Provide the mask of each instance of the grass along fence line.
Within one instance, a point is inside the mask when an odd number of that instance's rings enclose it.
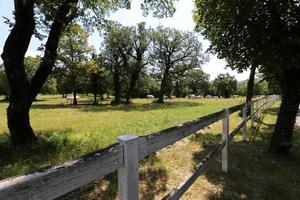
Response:
[[[168,129],[153,135],[138,138],[134,137],[123,137],[120,144],[116,144],[111,147],[73,161],[65,163],[64,165],[46,170],[46,171],[15,178],[12,180],[1,181],[0,188],[2,187],[2,193],[3,197],[8,197],[13,194],[15,199],[18,193],[21,200],[25,194],[29,195],[28,191],[30,191],[30,197],[40,199],[40,198],[51,199],[55,198],[63,194],[104,175],[118,169],[119,173],[119,181],[120,199],[138,199],[138,187],[137,178],[133,178],[138,176],[138,156],[142,158],[195,132],[200,129],[205,127],[227,116],[225,112],[219,112],[187,123],[180,126]],[[235,106],[226,111],[233,113],[245,105],[241,105],[239,106]],[[90,167],[96,172],[92,174],[86,171]],[[43,184],[48,186],[43,193],[41,188]],[[21,181],[26,181],[26,188],[22,187]],[[249,118],[244,117],[244,120],[242,124],[244,126]],[[262,106],[256,108],[263,107],[269,103],[267,102],[263,102]],[[227,146],[223,143],[229,140],[225,140],[219,145],[224,146]],[[65,183],[64,187],[57,187],[63,183]],[[269,98],[265,98],[259,102],[270,99]],[[106,168],[103,167],[103,163],[107,164]],[[57,174],[61,177],[57,181]],[[101,167],[99,165],[100,159],[102,163]],[[179,197],[173,196],[175,197],[171,199],[175,199]],[[133,170],[129,170],[130,166]],[[17,184],[13,184],[14,180]],[[137,155],[135,156],[128,156],[130,155]]]

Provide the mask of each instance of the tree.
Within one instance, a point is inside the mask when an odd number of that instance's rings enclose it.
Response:
[[[36,72],[41,62],[39,58],[38,57],[26,56],[24,60],[25,69],[28,79],[32,79],[32,78]],[[56,80],[51,74],[43,85],[41,90],[40,93],[45,94],[55,94],[57,90],[56,91],[57,83],[56,85]]]
[[[101,100],[105,99],[104,98],[103,96],[106,91],[107,93],[107,91],[111,84],[110,83],[109,71],[104,67],[104,62],[100,55],[97,57],[94,53],[91,60],[87,63],[88,68],[89,84],[88,91],[92,92],[94,97],[93,104],[96,105],[98,104],[97,97],[99,93],[99,95]]]
[[[89,57],[93,50],[88,44],[88,33],[84,31],[80,25],[76,24],[71,24],[64,33],[60,41],[58,51],[58,59],[64,64],[67,69],[68,74],[67,75],[71,81],[72,86],[73,90],[73,104],[77,106],[77,97],[76,99],[78,88],[78,83],[80,78],[84,78],[84,76],[88,70],[89,67],[94,67],[88,63]]]
[[[276,153],[284,153],[288,152],[292,145],[292,137],[295,119],[300,99],[300,63],[300,46],[298,41],[300,40],[300,28],[299,24],[300,18],[300,6],[299,1],[285,0],[253,1],[243,2],[245,1],[200,0],[196,1],[195,19],[199,28],[204,36],[211,41],[211,51],[218,53],[219,58],[225,58],[231,66],[247,66],[243,61],[247,59],[240,60],[236,57],[247,58],[253,57],[257,66],[260,66],[260,70],[268,80],[275,80],[279,83],[282,93],[282,100],[277,120],[270,144],[269,151]]]
[[[205,95],[204,96],[209,94],[209,75],[203,72],[202,70],[198,69],[193,69],[188,72],[187,78],[188,86],[192,93],[192,94],[203,95]]]
[[[29,110],[33,101],[42,88],[43,85],[53,70],[54,64],[57,57],[57,49],[60,37],[65,29],[71,21],[80,16],[85,25],[103,25],[105,18],[110,11],[115,10],[119,7],[130,7],[130,1],[126,0],[121,2],[117,1],[76,0],[55,0],[51,1],[39,0],[28,0],[24,1],[14,1],[14,15],[15,22],[7,39],[4,46],[2,55],[1,56],[4,62],[5,71],[7,76],[10,89],[10,97],[8,111],[7,109],[8,126],[11,136],[12,145],[16,147],[34,142],[36,137],[30,124],[29,115]],[[33,78],[29,80],[25,71],[24,58],[32,37],[34,34],[41,39],[42,35],[38,30],[40,26],[46,32],[47,36],[44,52],[40,65]],[[162,0],[158,1],[148,1],[141,5],[146,12],[153,10],[153,14],[159,17],[171,15],[174,11],[173,0]],[[150,5],[158,5],[153,7]]]
[[[6,75],[4,69],[3,71],[3,66],[0,66],[0,95],[4,95],[5,96],[5,100],[8,100],[9,98],[9,87]]]
[[[186,71],[197,67],[204,62],[204,57],[202,53],[201,54],[202,46],[193,32],[181,32],[177,30],[168,28],[158,27],[156,31],[154,31],[152,35],[153,43],[153,50],[152,58],[153,64],[155,68],[156,73],[160,74],[161,83],[160,92],[159,96],[158,103],[164,103],[164,97],[168,85],[168,81],[172,80],[172,76],[177,73]]]
[[[72,86],[68,78],[68,72],[67,68],[63,67],[56,67],[53,71],[53,73],[52,73],[56,80],[57,84],[57,93],[62,94],[62,96],[64,99],[67,95],[67,94],[72,92]]]
[[[104,39],[103,45],[105,50],[103,52],[106,62],[106,66],[108,66],[110,70],[113,75],[114,87],[114,92],[115,98],[112,104],[119,105],[121,101],[122,92],[121,83],[121,79],[125,72],[129,73],[130,67],[130,57],[132,50],[132,31],[130,27],[123,27],[119,24],[113,22],[107,29]]]
[[[213,83],[216,89],[216,93],[218,96],[222,96],[225,98],[230,98],[230,96],[237,92],[237,81],[234,76],[230,76],[227,72],[226,74],[219,74],[216,79],[215,79]]]
[[[30,125],[29,118],[29,110],[33,101],[41,89],[47,78],[51,72],[55,61],[58,42],[61,33],[68,24],[69,22],[73,20],[76,14],[76,7],[78,0],[65,1],[59,2],[53,1],[53,13],[47,13],[47,19],[52,22],[49,29],[49,33],[45,47],[45,53],[41,63],[33,78],[29,80],[25,71],[24,58],[32,36],[35,32],[37,23],[34,12],[35,7],[41,13],[45,13],[50,3],[42,1],[27,0],[29,1],[14,1],[15,11],[15,22],[11,31],[4,45],[3,52],[1,56],[4,62],[5,72],[6,72],[10,89],[10,97],[8,111],[7,109],[8,126],[11,136],[12,143],[15,147],[26,144],[31,143],[37,139]]]
[[[149,47],[151,41],[149,35],[150,30],[146,29],[145,24],[146,23],[140,23],[136,26],[138,27],[133,28],[132,39],[132,51],[133,49],[131,56],[134,60],[129,68],[128,73],[129,71],[129,84],[126,96],[126,104],[130,104],[130,99],[132,96],[141,72],[144,67],[148,64],[149,60],[149,53],[147,56],[146,54]]]

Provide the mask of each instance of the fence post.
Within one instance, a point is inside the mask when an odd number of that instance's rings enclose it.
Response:
[[[254,102],[250,101],[250,105],[251,113],[250,111],[251,117],[251,127],[253,130],[254,126]]]
[[[243,141],[246,141],[246,137],[247,127],[247,104],[248,106],[247,102],[243,108],[243,112],[242,110],[243,114],[243,123],[244,121],[243,130]]]
[[[225,116],[222,121],[223,123],[223,128],[222,141],[226,141],[225,144],[225,145],[222,150],[222,172],[228,173],[228,155],[229,133],[229,109],[227,108],[225,109],[224,110]]]
[[[139,189],[138,185],[139,181],[138,166],[138,137],[129,135],[126,135],[118,137],[118,142],[119,140],[120,144],[124,146],[124,163],[123,167],[118,170],[118,179],[119,199],[122,200],[138,200],[139,198]]]

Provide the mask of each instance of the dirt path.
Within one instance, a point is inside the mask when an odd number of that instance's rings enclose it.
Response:
[[[300,106],[299,106],[297,115],[296,120],[296,121],[295,125],[300,128]]]

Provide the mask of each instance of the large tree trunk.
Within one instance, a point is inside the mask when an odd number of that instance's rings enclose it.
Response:
[[[135,71],[131,76],[129,87],[128,92],[127,90],[126,100],[125,104],[130,104],[130,100],[132,97],[134,90],[136,86],[136,84],[139,78],[140,71]]]
[[[277,120],[269,148],[269,151],[273,153],[285,153],[289,152],[289,151],[292,146],[292,138],[295,121],[300,101],[300,78],[299,80],[300,75],[299,71],[297,72],[285,72],[285,81],[281,84],[282,88],[282,100]]]
[[[29,111],[32,101],[30,97],[30,85],[26,75],[24,64],[24,58],[34,31],[35,25],[33,7],[35,2],[31,1],[15,1],[15,18],[16,22],[7,39],[4,46],[2,57],[10,89],[10,95],[9,106],[7,111],[8,127],[10,131],[12,144],[16,147],[34,142],[35,136],[30,125],[29,115]]]
[[[157,103],[164,103],[164,98],[167,85],[167,81],[169,73],[169,70],[165,70],[165,72],[163,76],[163,78],[161,84],[159,95],[159,97],[157,101]]]
[[[76,76],[74,76],[72,77],[73,91],[73,105],[78,105],[77,98],[77,89],[76,80]]]
[[[37,139],[30,125],[29,113],[30,105],[26,100],[22,101],[18,102],[20,103],[10,102],[8,109],[7,108],[8,127],[11,134],[11,140],[14,147],[17,147],[21,145],[24,145],[33,143]]]
[[[97,105],[98,103],[97,99],[98,85],[98,78],[96,74],[92,74],[92,86],[94,98],[93,105]]]
[[[120,80],[120,76],[118,72],[115,72],[113,77],[114,83],[114,92],[115,98],[113,102],[114,105],[119,105],[121,101],[121,89]]]
[[[247,89],[246,102],[248,102],[252,100],[253,96],[254,89],[255,73],[256,69],[256,65],[252,65],[250,69],[250,73],[249,78],[247,85]]]
[[[15,9],[15,23],[5,43],[1,57],[2,57],[10,88],[10,97],[9,106],[7,111],[8,127],[10,131],[12,144],[16,147],[34,142],[36,138],[30,125],[29,112],[32,103],[41,89],[47,78],[51,73],[56,57],[56,51],[60,35],[64,29],[73,18],[72,12],[70,12],[74,7],[73,3],[77,3],[79,0],[66,1],[59,7],[52,25],[51,26],[49,36],[45,48],[45,55],[36,73],[30,83],[25,72],[24,59],[28,47],[35,28],[34,11],[34,0],[28,0],[26,1],[14,1]]]
[[[179,80],[176,80],[175,87],[175,94],[176,98],[180,98],[180,94],[179,87],[180,87]]]
[[[246,98],[246,102],[248,102],[252,100],[254,91],[255,74],[256,69],[256,65],[252,65],[250,69],[250,73],[249,78],[247,85],[247,91]],[[247,106],[247,115],[250,115],[251,113],[251,105]]]

